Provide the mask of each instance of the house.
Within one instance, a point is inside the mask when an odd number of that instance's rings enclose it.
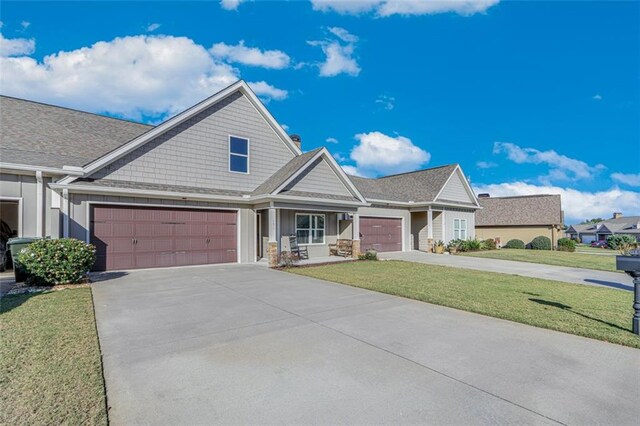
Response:
[[[536,195],[526,196],[492,197],[488,194],[480,194],[477,198],[482,209],[476,213],[476,237],[482,239],[499,239],[502,245],[512,239],[518,239],[527,244],[538,236],[547,236],[552,242],[552,246],[556,247],[558,239],[562,237],[563,223],[563,214],[560,195]]]
[[[616,234],[624,234],[636,236],[636,240],[640,242],[640,216],[633,216],[625,217],[619,212],[615,212],[611,219],[605,220],[601,222],[593,224],[581,224],[571,225],[566,232],[569,237],[580,241],[583,243],[588,244],[594,241],[600,241],[605,240],[608,236]]]
[[[303,153],[298,136],[288,136],[244,81],[240,81],[156,126],[152,126],[9,97],[1,97],[0,196],[3,219],[20,236],[72,237],[95,244],[98,254],[97,269],[106,270],[233,262],[246,263],[267,261],[274,266],[290,235],[297,235],[299,244],[307,247],[310,258],[330,255],[330,245],[340,238],[353,239],[354,253],[370,248],[386,251],[428,250],[436,239],[473,238],[474,212],[480,207],[458,164],[376,179],[349,177],[324,147]]]

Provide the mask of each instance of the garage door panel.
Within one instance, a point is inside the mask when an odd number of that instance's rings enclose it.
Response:
[[[121,206],[92,206],[91,240],[97,247],[97,260],[95,268],[99,270],[110,269],[128,269],[230,262],[237,262],[237,237],[236,212],[193,209],[145,208],[141,207],[137,208]]]
[[[379,252],[402,251],[402,219],[398,218],[388,218],[362,217],[360,221],[361,245],[361,249],[364,250],[372,248]]]

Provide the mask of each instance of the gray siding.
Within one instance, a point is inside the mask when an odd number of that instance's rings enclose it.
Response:
[[[468,239],[473,239],[475,236],[475,216],[474,211],[470,210],[460,209],[446,209],[444,215],[445,213],[445,237],[444,242],[446,243],[453,239],[454,239],[454,219],[467,219],[467,231]]]
[[[351,192],[346,188],[342,182],[323,158],[319,158],[314,163],[310,165],[308,169],[300,175],[285,188],[285,191],[298,191],[346,196],[352,196]]]
[[[428,219],[427,212],[416,212],[411,214],[411,220],[412,236],[413,244],[412,248],[416,250],[426,250],[428,246]]]
[[[93,177],[127,181],[177,185],[245,191],[250,192],[287,163],[294,155],[244,95],[237,92],[161,136],[120,159],[104,169],[95,173]],[[249,174],[232,173],[228,171],[228,138],[230,134],[250,139]]]
[[[474,202],[473,198],[468,193],[463,182],[464,177],[462,175],[459,171],[455,171],[455,172],[447,183],[442,190],[441,194],[439,195],[438,200],[443,200],[465,202]]]
[[[329,256],[329,244],[335,244],[337,240],[337,218],[336,213],[319,211],[315,212],[307,211],[285,210],[280,210],[280,233],[281,237],[286,236],[295,235],[295,227],[296,223],[295,218],[296,213],[315,214],[325,214],[325,244],[314,244],[306,246],[309,254],[309,258],[318,257]]]
[[[402,208],[380,207],[370,206],[372,207],[362,207],[358,208],[359,217],[394,217],[403,219],[403,241],[404,239],[403,251],[409,251],[412,249],[411,224],[411,214],[409,210]]]
[[[444,241],[444,238],[442,230],[442,220],[443,216],[441,212],[436,212],[435,210],[432,214],[433,226],[433,238],[435,242],[439,241],[440,240]]]
[[[34,176],[3,173],[0,176],[0,198],[18,198],[22,200],[22,230],[18,229],[19,235],[27,237],[32,237],[37,235],[37,210],[36,206],[37,200],[37,182]]]
[[[255,211],[242,206],[225,203],[214,203],[190,201],[132,197],[79,194],[70,194],[69,236],[85,241],[89,240],[89,204],[112,203],[127,205],[157,205],[169,207],[185,207],[239,209],[238,223],[240,227],[240,263],[246,263],[255,262],[255,243],[256,239],[255,220]]]

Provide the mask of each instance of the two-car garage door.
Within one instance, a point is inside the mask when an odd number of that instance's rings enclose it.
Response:
[[[360,228],[361,250],[374,249],[379,252],[385,252],[402,251],[402,218],[371,217],[360,217]]]
[[[91,206],[91,243],[97,247],[96,270],[113,270],[237,262],[237,215],[235,211],[108,206]]]

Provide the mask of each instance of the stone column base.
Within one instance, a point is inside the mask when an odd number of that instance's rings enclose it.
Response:
[[[357,258],[360,254],[360,240],[353,240],[352,243],[352,256],[353,258]]]
[[[427,239],[427,252],[432,253],[430,252],[434,252],[434,241],[432,238],[428,238],[430,239]]]
[[[269,267],[274,267],[278,266],[278,257],[277,242],[268,242],[266,252],[267,250],[267,256]]]

